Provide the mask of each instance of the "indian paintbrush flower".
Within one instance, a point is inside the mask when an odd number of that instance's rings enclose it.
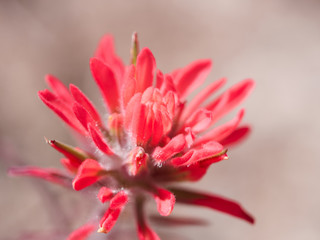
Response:
[[[219,126],[214,126],[218,120],[235,108],[252,90],[254,83],[251,79],[244,80],[232,87],[213,100],[205,103],[208,98],[226,83],[224,78],[212,83],[198,94],[191,102],[187,102],[187,96],[202,84],[211,70],[211,61],[206,59],[195,61],[184,67],[167,74],[162,73],[156,66],[155,58],[147,47],[139,51],[138,35],[134,34],[131,51],[131,63],[126,67],[114,51],[113,38],[109,35],[104,36],[100,42],[94,56],[90,61],[90,69],[100,91],[108,113],[108,117],[99,114],[96,108],[81,90],[72,84],[67,88],[55,76],[46,75],[46,81],[52,90],[39,91],[39,98],[68,125],[79,136],[83,149],[70,146],[55,140],[47,140],[48,144],[63,155],[61,163],[66,170],[48,169],[34,167],[12,168],[9,173],[16,175],[28,175],[40,178],[80,191],[85,188],[92,188],[103,205],[107,201],[109,204],[101,218],[100,223],[96,225],[90,221],[69,235],[68,240],[85,240],[94,229],[101,233],[108,233],[113,227],[128,202],[133,202],[139,239],[152,240],[160,239],[150,227],[144,211],[144,201],[149,198],[154,198],[159,214],[163,216],[170,215],[176,203],[206,207],[226,213],[251,223],[255,220],[237,203],[219,196],[178,187],[173,184],[185,181],[198,181],[203,177],[211,164],[228,159],[227,147],[242,140],[250,130],[248,126],[239,126],[244,114],[243,109],[230,121]]]

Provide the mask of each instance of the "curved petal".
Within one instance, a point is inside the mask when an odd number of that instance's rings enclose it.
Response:
[[[238,105],[247,97],[254,87],[255,84],[253,80],[249,79],[246,79],[242,81],[233,86],[218,98],[212,102],[208,104],[205,108],[209,110],[213,110],[215,114],[215,120],[217,120],[232,110]],[[227,99],[222,106],[219,107],[219,110],[216,110],[217,103],[221,101],[222,98],[226,98],[227,96]]]
[[[238,128],[234,131],[228,136],[220,141],[220,143],[224,145],[224,146],[228,146],[232,145],[237,144],[242,141],[249,135],[251,130],[249,126],[243,126]]]
[[[211,194],[196,192],[190,190],[175,188],[169,188],[175,194],[177,202],[181,203],[194,205],[206,207],[223,212],[232,216],[237,217],[246,221],[253,224],[254,222],[254,218],[242,208],[240,204],[231,200],[224,198],[220,196]]]
[[[114,154],[113,152],[108,145],[104,140],[99,130],[91,124],[88,124],[88,127],[89,133],[93,141],[98,148],[104,153],[108,155],[112,155]]]
[[[211,141],[215,141],[219,142],[227,137],[237,128],[241,121],[244,115],[244,109],[241,109],[235,118],[228,122],[224,124],[213,129],[207,133],[206,133],[202,136],[201,136],[195,141],[194,146],[198,146],[204,143]]]
[[[185,137],[183,134],[179,134],[173,138],[163,147],[157,147],[154,151],[152,155],[153,159],[158,163],[159,163],[163,162],[177,154],[181,152],[186,146],[186,142]]]
[[[86,135],[86,131],[78,120],[74,113],[70,104],[64,102],[55,95],[48,90],[46,88],[45,90],[39,91],[38,94],[39,98],[53,111],[66,123],[71,127],[78,132],[83,135]]]
[[[69,103],[69,104],[74,102],[74,100],[73,98],[64,84],[57,78],[52,75],[49,74],[45,76],[45,80],[48,85],[49,85],[55,95],[62,100],[67,103]]]
[[[117,80],[114,75],[114,73],[111,67],[107,65],[106,66],[103,62],[96,58],[92,58],[90,61],[90,68],[93,76],[100,90],[106,105],[110,113],[115,112],[119,110],[119,88]]]
[[[114,43],[112,35],[108,35],[103,36],[100,41],[96,50],[94,57],[100,60],[112,68],[115,74],[118,81],[122,81],[121,80],[124,74],[125,68],[123,63],[121,59],[116,55],[115,50]]]
[[[206,78],[211,70],[212,64],[211,60],[207,59],[202,59],[204,60],[198,60],[193,62],[187,66],[181,69],[174,74],[172,75],[174,76],[173,80],[175,84],[176,88],[177,91],[181,99],[185,99],[188,95],[188,94],[194,90],[203,83]]]
[[[212,83],[193,98],[190,103],[186,106],[183,112],[181,117],[182,121],[187,117],[191,115],[195,110],[201,106],[201,104],[215,92],[223,86],[226,82],[226,78],[222,78],[222,79],[215,81]]]
[[[99,180],[106,175],[106,172],[96,160],[90,159],[86,159],[81,165],[78,170],[77,174],[74,179],[72,183],[74,189],[77,191],[81,190],[93,184]]]
[[[100,116],[98,112],[94,106],[91,102],[81,90],[74,85],[72,84],[71,83],[69,87],[72,95],[76,102],[78,102],[90,115],[94,120],[96,122],[100,125],[101,125],[101,120]]]
[[[156,69],[156,64],[155,59],[151,51],[147,48],[143,48],[139,54],[137,58],[136,71],[137,88],[137,92],[142,92],[149,87],[153,85],[154,76]]]
[[[14,167],[9,169],[8,174],[12,176],[29,176],[43,179],[47,181],[55,183],[61,185],[65,187],[71,187],[71,178],[66,175],[57,169],[46,168],[42,168],[29,166],[27,167]]]
[[[84,225],[74,231],[68,236],[67,240],[86,240],[92,232],[96,229],[96,225],[94,224],[89,223],[89,224]]]

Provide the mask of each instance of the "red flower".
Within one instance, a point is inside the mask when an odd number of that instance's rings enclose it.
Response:
[[[107,119],[101,116],[88,98],[75,86],[71,84],[68,90],[56,77],[49,75],[45,78],[52,91],[44,90],[39,92],[39,98],[68,125],[80,135],[88,147],[84,150],[66,145],[54,140],[47,142],[65,156],[60,160],[69,173],[65,174],[58,171],[34,168],[12,169],[11,174],[36,176],[60,184],[70,186],[72,177],[73,188],[78,191],[88,187],[96,190],[101,203],[110,202],[109,206],[101,220],[98,232],[106,233],[110,231],[128,202],[135,202],[138,235],[140,239],[160,239],[148,224],[143,211],[143,204],[146,196],[152,196],[155,200],[160,215],[166,216],[171,213],[176,202],[207,207],[220,211],[253,223],[253,219],[238,203],[213,195],[184,189],[169,187],[176,182],[185,181],[196,181],[202,178],[211,164],[228,158],[226,146],[236,143],[246,137],[249,132],[249,127],[239,126],[245,111],[242,108],[233,120],[219,126],[213,125],[242,102],[251,91],[254,85],[253,80],[247,79],[235,85],[215,99],[205,103],[208,98],[225,84],[226,80],[222,79],[212,83],[188,104],[186,100],[188,95],[203,83],[211,70],[211,61],[206,59],[195,61],[185,67],[176,70],[168,74],[164,74],[157,68],[154,56],[147,47],[139,51],[136,33],[134,34],[130,65],[126,67],[114,52],[113,39],[108,35],[103,37],[94,56],[90,61],[91,72],[99,88],[109,115]],[[70,234],[69,239],[78,240],[86,238],[94,228],[91,223]]]

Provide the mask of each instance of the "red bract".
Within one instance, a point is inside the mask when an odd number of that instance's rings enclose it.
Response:
[[[39,92],[40,99],[80,136],[81,146],[86,146],[85,151],[53,140],[47,142],[65,156],[60,160],[69,173],[65,175],[58,171],[34,168],[11,169],[11,174],[30,175],[64,185],[72,181],[73,188],[78,191],[88,187],[97,192],[98,198],[102,204],[109,202],[108,207],[101,219],[98,232],[107,233],[111,230],[128,202],[135,202],[138,235],[141,240],[158,240],[158,235],[149,227],[143,210],[144,200],[150,196],[154,198],[160,215],[167,216],[171,213],[176,202],[193,205],[208,207],[242,219],[253,224],[253,219],[238,203],[213,195],[200,193],[172,187],[174,183],[184,181],[198,181],[204,176],[211,164],[228,159],[226,147],[242,140],[249,133],[250,127],[240,125],[244,114],[243,108],[231,121],[215,127],[216,122],[242,102],[255,86],[251,79],[247,79],[233,86],[218,97],[205,104],[206,100],[226,83],[226,78],[212,83],[188,103],[187,96],[203,83],[211,70],[211,61],[206,59],[195,61],[166,75],[157,68],[154,56],[148,48],[144,48],[139,52],[137,36],[134,33],[131,54],[131,63],[126,67],[115,53],[112,36],[107,35],[103,37],[94,56],[90,61],[90,69],[100,91],[109,115],[100,115],[94,106],[81,90],[71,84],[69,90],[56,78],[50,75],[45,78],[52,91],[44,90]],[[94,228],[89,224],[70,235],[69,239],[85,239]]]

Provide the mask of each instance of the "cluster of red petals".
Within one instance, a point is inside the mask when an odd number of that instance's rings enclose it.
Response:
[[[109,206],[101,219],[98,232],[108,233],[116,222],[121,212],[129,201],[135,202],[138,234],[140,239],[160,239],[148,225],[143,210],[143,199],[148,196],[154,197],[159,214],[166,217],[171,213],[176,202],[207,207],[223,212],[253,223],[253,218],[243,210],[239,204],[217,196],[178,188],[165,188],[170,184],[182,181],[196,181],[202,178],[211,164],[227,159],[227,146],[237,143],[246,137],[251,128],[239,125],[244,115],[244,109],[240,110],[232,120],[219,126],[214,126],[216,122],[231,111],[243,101],[253,88],[254,82],[249,79],[241,81],[214,99],[208,99],[225,84],[226,80],[221,79],[212,83],[198,94],[189,104],[186,100],[188,95],[203,84],[211,69],[211,61],[206,59],[195,61],[184,67],[167,74],[162,73],[156,66],[155,58],[149,48],[144,48],[139,52],[137,40],[135,34],[132,52],[132,64],[125,66],[121,60],[115,53],[112,36],[106,35],[102,39],[94,56],[90,61],[90,68],[94,79],[100,91],[109,115],[107,119],[98,113],[97,109],[81,90],[71,84],[68,88],[52,75],[45,76],[47,83],[52,90],[39,91],[39,98],[81,137],[89,147],[86,151],[55,141],[47,141],[50,145],[64,155],[60,162],[68,171],[67,177],[52,170],[30,168],[11,170],[12,174],[31,175],[65,185],[66,179],[74,179],[67,182],[77,191],[88,187],[97,188],[98,199],[103,203],[109,202]],[[95,229],[91,223],[80,228],[69,236],[69,240],[83,240]]]

